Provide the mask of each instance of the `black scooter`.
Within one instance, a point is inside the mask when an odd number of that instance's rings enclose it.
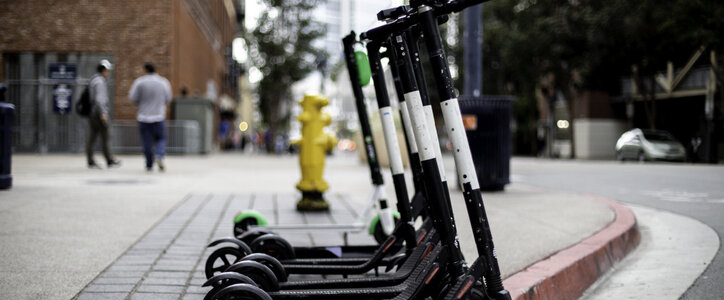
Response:
[[[360,265],[338,265],[324,264],[333,261],[341,261],[337,259],[309,259],[308,262],[323,262],[304,265],[294,265],[286,263],[275,263],[268,258],[259,254],[253,254],[242,257],[241,261],[226,268],[224,273],[211,277],[205,285],[216,285],[209,295],[213,295],[216,291],[234,283],[244,283],[246,278],[229,273],[235,272],[246,275],[267,290],[284,290],[306,288],[345,288],[384,286],[393,285],[402,282],[409,277],[422,259],[432,250],[431,246],[427,247],[416,247],[419,243],[432,244],[437,242],[436,235],[429,220],[425,220],[415,236],[412,220],[410,204],[406,199],[407,195],[401,156],[393,123],[389,111],[389,99],[385,98],[387,105],[380,108],[383,116],[383,125],[387,142],[397,197],[402,200],[397,203],[402,219],[410,221],[399,223],[395,231],[405,238],[406,251],[395,256],[396,263],[388,265],[388,272],[394,264],[399,266],[395,273],[384,278],[368,277],[334,280],[317,280],[311,281],[285,282],[288,273],[320,274],[348,274],[368,270],[383,260],[382,254],[388,252],[395,240],[395,233],[384,243],[376,254]],[[361,85],[358,80],[355,57],[353,50],[355,36],[353,32],[343,40],[351,79],[361,117],[361,122],[369,128],[363,103]],[[425,201],[421,194],[422,186],[417,184],[416,201]],[[418,165],[416,173],[413,178],[420,174]],[[410,135],[410,141],[414,141],[414,137]],[[413,156],[413,164],[417,162]]]
[[[414,299],[427,295],[449,299],[472,298],[486,299],[492,297],[496,299],[510,299],[508,293],[498,284],[499,272],[481,196],[477,187],[477,180],[457,103],[437,26],[437,16],[459,11],[466,7],[483,1],[456,1],[445,3],[429,1],[411,1],[413,10],[389,24],[366,32],[363,36],[369,41],[367,45],[378,97],[385,99],[384,75],[381,71],[379,52],[381,42],[392,34],[391,42],[398,59],[404,60],[399,71],[420,155],[432,219],[441,239],[440,246],[432,248],[408,279],[397,285],[383,289],[303,290],[257,293],[250,284],[236,284],[220,290],[213,298],[223,298],[231,295],[238,296],[245,295],[253,299],[322,298],[336,298],[340,297],[386,299],[394,296],[398,299]],[[408,28],[417,23],[421,24],[433,68],[440,69],[440,73],[434,72],[440,94],[445,124],[453,144],[456,163],[480,256],[474,263],[472,268],[468,269],[460,251],[454,221],[449,203],[446,198],[434,151],[435,144],[430,143],[430,135],[412,64],[405,37]],[[488,287],[483,282],[483,274]],[[386,107],[382,101],[380,107]]]

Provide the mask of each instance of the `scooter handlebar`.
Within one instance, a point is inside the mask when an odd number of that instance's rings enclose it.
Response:
[[[391,33],[401,31],[413,24],[417,19],[417,14],[408,6],[404,5],[398,7],[380,11],[378,14],[378,20],[391,20],[396,19],[395,21],[369,30],[360,35],[360,40],[376,40],[380,41],[386,39]],[[439,18],[438,23],[445,23],[447,20],[447,15],[454,12],[458,12],[468,7],[490,1],[488,0],[457,0],[439,4],[440,0],[424,0],[414,1],[411,1],[411,7],[418,7],[422,5],[430,4],[435,5],[435,15]]]
[[[443,8],[444,9],[449,12],[458,12],[468,7],[480,4],[488,1],[490,0],[455,0],[457,1],[452,1],[444,5]]]
[[[398,19],[394,22],[383,25],[369,30],[360,34],[360,40],[373,40],[381,42],[388,38],[393,32],[399,32],[410,26],[411,23],[409,18],[401,18],[403,19]]]
[[[409,14],[411,11],[411,7],[407,5],[403,5],[394,8],[386,9],[380,11],[377,15],[377,20],[382,21],[393,20],[405,15]]]
[[[490,0],[454,0],[450,1],[438,0],[411,0],[409,5],[416,8],[423,5],[434,7],[438,15],[451,13],[460,11],[468,7],[483,3]]]

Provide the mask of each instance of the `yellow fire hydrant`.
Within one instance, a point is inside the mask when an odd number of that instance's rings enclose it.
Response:
[[[328,183],[322,178],[325,162],[325,156],[327,152],[332,150],[337,143],[337,139],[333,136],[324,132],[323,128],[327,126],[331,123],[331,117],[327,112],[322,112],[322,108],[329,104],[329,100],[323,97],[314,95],[305,95],[303,99],[298,102],[302,107],[303,111],[296,119],[302,123],[302,138],[293,142],[300,149],[299,156],[299,160],[302,177],[296,188],[302,192],[302,199],[297,202],[297,210],[302,211],[325,211],[329,209],[329,205],[321,194],[329,188]]]

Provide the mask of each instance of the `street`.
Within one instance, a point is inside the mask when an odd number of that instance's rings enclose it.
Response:
[[[575,161],[547,160],[527,158],[515,158],[511,165],[512,172],[511,181],[552,189],[595,194],[627,204],[633,204],[667,211],[696,219],[712,228],[722,241],[724,235],[724,167],[716,165],[694,165],[690,164],[649,162],[645,163],[632,162],[594,161]],[[721,284],[724,280],[724,252],[720,246],[714,259],[705,271],[683,295],[681,299],[711,299],[722,296]]]

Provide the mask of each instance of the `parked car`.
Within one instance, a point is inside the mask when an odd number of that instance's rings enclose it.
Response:
[[[654,130],[644,130],[636,128],[626,132],[621,135],[616,144],[616,154],[617,160],[622,161],[628,159],[632,159],[641,161],[652,160],[685,161],[686,157],[686,152],[684,146],[666,131]]]

